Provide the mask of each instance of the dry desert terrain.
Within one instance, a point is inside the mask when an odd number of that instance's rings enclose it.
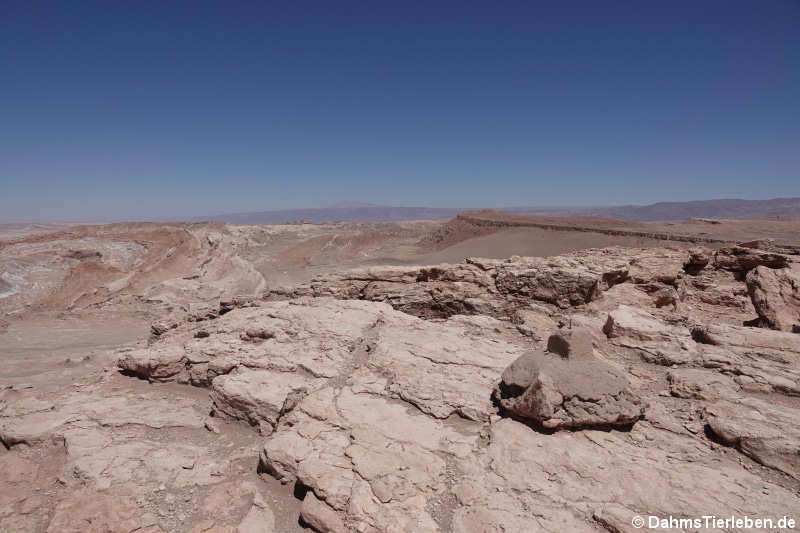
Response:
[[[544,217],[481,211],[463,213],[451,221],[244,225],[213,223],[137,223],[71,226],[0,226],[0,531],[41,532],[479,532],[638,532],[634,517],[800,517],[800,221],[691,219],[680,223],[627,222],[593,217]]]

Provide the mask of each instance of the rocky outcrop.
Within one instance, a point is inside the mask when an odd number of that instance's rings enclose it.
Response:
[[[692,274],[684,266],[703,263],[682,249],[613,249],[584,251],[553,258],[473,259],[459,265],[373,269],[320,277],[311,283],[270,293],[265,300],[230,301],[186,313],[145,343],[119,353],[120,373],[106,372],[56,392],[0,391],[0,488],[0,530],[63,531],[96,529],[139,531],[300,531],[300,524],[320,532],[629,531],[633,516],[781,516],[798,507],[800,433],[795,429],[800,388],[800,347],[796,333],[742,325],[756,314],[743,279],[711,264]],[[789,271],[756,266],[750,275]]]
[[[553,260],[541,260],[529,259],[514,261],[498,266],[495,278],[495,285],[499,293],[519,298],[527,298],[556,305],[561,308],[587,303],[599,297],[603,291],[618,283],[625,281],[629,274],[627,264],[605,265],[595,268],[585,263],[575,263]]]
[[[266,287],[265,279],[250,261],[243,258],[246,242],[237,232],[220,224],[204,223],[195,225],[131,223],[73,227],[70,231],[34,235],[0,247],[0,270],[8,270],[14,281],[13,293],[0,298],[0,314],[13,313],[32,307],[57,310],[111,309],[114,313],[124,309],[153,312],[157,310],[160,317],[168,313],[182,315],[193,313],[189,308],[198,304],[215,306],[219,300],[229,300],[239,295],[259,295]]]
[[[302,504],[300,515],[303,522],[319,533],[345,533],[347,530],[342,519],[337,512],[321,500],[311,491],[305,495]]]
[[[478,428],[466,426],[459,430],[442,421],[408,409],[402,404],[369,392],[347,387],[340,390],[329,388],[308,396],[285,419],[275,433],[268,438],[261,456],[262,469],[287,482],[297,482],[308,488],[314,499],[304,506],[304,512],[318,531],[341,531],[343,521],[348,530],[390,531],[395,530],[440,531],[428,502],[446,491],[448,462],[468,459],[479,439]]]
[[[0,392],[0,438],[5,445],[0,447],[0,531],[39,532],[131,532],[204,531],[249,532],[295,531],[290,522],[275,530],[272,507],[294,502],[290,492],[265,496],[266,491],[249,465],[257,452],[245,453],[259,438],[256,433],[240,431],[234,424],[216,421],[224,433],[223,439],[203,427],[211,403],[206,395],[193,395],[112,373],[101,372],[63,390],[43,392],[6,390]]]
[[[697,358],[697,348],[688,328],[681,324],[670,324],[648,311],[622,304],[608,314],[602,328],[610,344],[635,353],[643,360],[652,363],[668,366],[676,364],[688,364]]]
[[[711,259],[711,252],[708,248],[696,247],[689,250],[689,259],[685,262],[683,267],[685,272],[691,275],[696,275],[710,263]]]
[[[732,377],[713,370],[690,368],[677,368],[669,371],[667,377],[670,393],[675,397],[691,399],[714,400],[720,398],[735,397],[740,388]]]
[[[719,249],[714,255],[714,267],[718,269],[722,269],[734,272],[747,272],[759,266],[763,266],[774,269],[787,267],[789,263],[788,257],[783,254],[755,249],[749,247],[736,246]]]
[[[492,425],[486,452],[462,465],[464,472],[451,488],[458,501],[452,520],[452,531],[529,531],[532,527],[549,532],[637,531],[631,524],[634,516],[702,516],[707,513],[718,515],[723,509],[738,516],[753,512],[787,514],[780,506],[797,504],[797,494],[760,480],[754,473],[707,446],[696,446],[687,433],[676,434],[645,421],[637,423],[631,432],[585,430],[577,432],[560,431],[550,435],[532,431],[523,424],[505,418]]]
[[[157,343],[146,349],[126,353],[117,362],[122,370],[156,381],[174,381],[211,387],[213,401],[219,414],[241,419],[264,428],[275,426],[279,418],[305,395],[346,378],[355,369],[370,375],[381,392],[410,403],[434,417],[443,418],[456,414],[469,419],[484,420],[493,412],[489,395],[503,368],[525,349],[500,338],[487,338],[486,332],[500,332],[505,326],[495,319],[451,320],[443,324],[431,323],[394,310],[386,304],[326,299],[272,302],[257,308],[238,309],[202,326],[209,336],[198,338],[192,333],[199,325],[172,333],[175,337]],[[271,331],[271,335],[254,345],[248,332],[255,329]]]
[[[625,282],[647,285],[649,292],[673,288],[683,273],[683,267],[689,254],[682,250],[631,249],[611,248],[601,250],[581,251],[549,258],[515,257],[504,260],[471,258],[460,264],[444,264],[433,267],[377,268],[325,275],[298,286],[272,289],[265,297],[272,300],[310,296],[330,296],[343,299],[356,299],[385,302],[398,310],[425,318],[442,318],[459,314],[483,314],[504,319],[532,304],[547,305],[563,310],[597,301],[610,288]],[[679,295],[673,291],[665,290],[653,296],[658,305],[675,304]]]
[[[632,353],[643,361],[669,367],[679,367],[712,369],[735,378],[738,385],[751,391],[775,392],[791,395],[800,394],[800,370],[795,366],[800,357],[800,346],[797,342],[794,334],[757,328],[705,322],[685,325],[673,314],[668,315],[670,320],[666,321],[649,312],[622,305],[608,314],[604,327],[609,345],[625,353]],[[680,397],[689,397],[694,394],[678,383],[681,379],[676,374],[675,389]]]
[[[324,275],[314,279],[310,283],[294,287],[274,288],[267,295],[267,299],[283,299],[307,296],[327,296],[343,299],[357,299],[389,303],[395,309],[424,318],[441,318],[459,314],[485,314],[494,315],[504,313],[490,274],[469,263],[459,265],[445,265],[421,268],[377,268]]]
[[[748,291],[754,307],[759,316],[758,322],[760,326],[785,331],[800,333],[800,264],[792,264],[790,268],[776,270],[760,266],[756,267],[747,274],[746,281]]]
[[[557,313],[537,304],[531,304],[531,306],[521,308],[515,311],[510,318],[511,322],[516,325],[518,331],[522,334],[529,337],[538,342],[540,342],[547,338],[551,331],[557,328],[557,323],[554,317]]]
[[[496,399],[506,413],[521,419],[529,420],[546,429],[627,426],[637,421],[645,412],[639,398],[632,391],[625,375],[616,369],[594,357],[591,334],[586,330],[578,328],[570,330],[563,330],[550,336],[546,350],[524,354],[504,370],[501,381],[494,394]]]
[[[782,405],[778,405],[753,398],[737,400],[728,398],[721,400],[705,408],[704,416],[710,432],[721,442],[735,447],[761,464],[780,470],[800,480],[800,431],[795,423],[800,412],[797,408]]]

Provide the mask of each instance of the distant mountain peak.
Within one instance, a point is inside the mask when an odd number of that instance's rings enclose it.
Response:
[[[329,208],[357,208],[380,207],[384,207],[378,204],[350,201],[342,201],[329,206]]]

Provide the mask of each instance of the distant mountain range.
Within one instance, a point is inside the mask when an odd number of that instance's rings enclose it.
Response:
[[[672,221],[690,218],[711,218],[732,219],[797,217],[800,213],[800,197],[762,200],[724,199],[681,202],[661,202],[648,205],[630,205],[606,207],[534,206],[508,207],[494,208],[511,213],[535,215],[588,215],[634,221]],[[479,209],[479,207],[448,208],[385,206],[353,202],[343,202],[330,207],[234,213],[205,217],[196,217],[197,221],[208,220],[234,224],[266,224],[304,221],[310,223],[363,221],[368,222],[414,220],[444,220],[453,218],[461,211]]]
[[[453,218],[464,209],[456,208],[401,207],[393,206],[360,206],[346,207],[313,208],[234,213],[205,217],[195,218],[198,222],[208,220],[234,224],[266,224],[304,221],[310,223],[366,221],[370,222],[387,221],[418,220],[443,220]]]
[[[583,214],[635,221],[667,221],[682,220],[689,218],[749,219],[754,218],[780,218],[780,215],[800,214],[800,198],[796,197],[764,200],[722,199],[699,201],[675,202],[661,202],[642,206],[632,205],[613,207],[589,208],[574,214]]]

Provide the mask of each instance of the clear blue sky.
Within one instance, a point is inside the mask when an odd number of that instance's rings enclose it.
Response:
[[[401,205],[458,206],[509,205],[597,205],[727,197],[800,196],[800,0],[485,2],[148,2],[5,2],[0,3],[0,220],[126,218],[197,215],[239,211],[322,206],[345,200]]]

